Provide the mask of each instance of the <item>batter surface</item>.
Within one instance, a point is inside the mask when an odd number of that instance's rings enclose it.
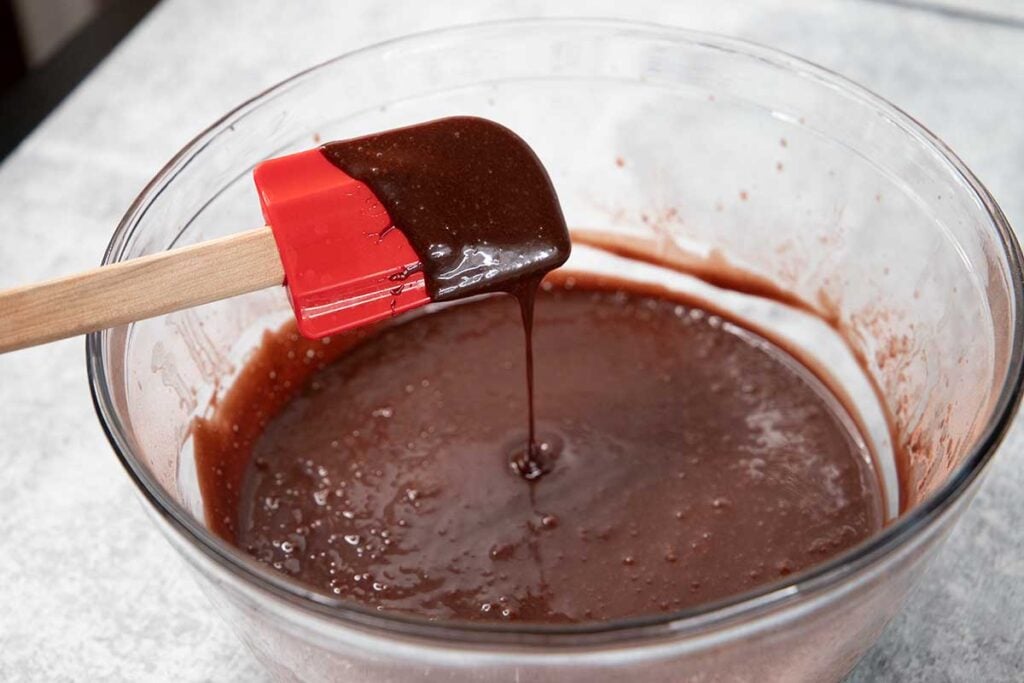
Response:
[[[522,453],[527,437],[522,321],[514,299],[502,295],[465,302],[324,342],[299,339],[291,328],[268,335],[228,395],[194,431],[202,489],[211,527],[257,559],[329,594],[374,608],[442,619],[566,622],[596,621],[671,611],[732,595],[800,571],[856,544],[882,526],[880,484],[851,421],[824,385],[787,353],[741,326],[666,295],[584,280],[572,288],[546,287],[537,297],[535,327],[537,446],[533,458],[542,471],[523,470]]]

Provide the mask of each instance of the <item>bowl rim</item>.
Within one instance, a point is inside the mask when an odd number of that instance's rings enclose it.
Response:
[[[120,260],[150,202],[200,152],[235,119],[330,64],[403,46],[429,46],[430,41],[496,30],[528,31],[539,28],[556,28],[561,31],[600,30],[626,30],[661,39],[736,53],[823,83],[882,112],[905,133],[936,154],[987,213],[1008,265],[1014,314],[1006,374],[988,422],[969,453],[941,486],[911,510],[859,545],[788,579],[685,610],[603,622],[565,625],[437,622],[415,617],[375,611],[314,591],[283,575],[267,569],[215,535],[165,492],[143,463],[135,457],[116,410],[105,360],[110,331],[92,332],[86,338],[87,375],[94,408],[111,447],[151,510],[191,547],[198,550],[218,568],[244,584],[343,625],[360,626],[391,635],[404,635],[451,644],[454,639],[477,644],[540,644],[559,647],[592,646],[612,640],[621,645],[625,641],[647,640],[671,634],[674,638],[701,635],[737,619],[755,617],[832,588],[890,556],[932,528],[975,482],[1007,433],[1021,398],[1024,361],[1024,282],[1021,249],[1001,209],[985,187],[947,145],[923,125],[892,103],[833,71],[779,50],[738,38],[655,23],[591,17],[562,17],[486,21],[445,27],[405,35],[350,51],[301,71],[241,103],[192,139],[148,182],[122,217],[103,256],[104,265]]]

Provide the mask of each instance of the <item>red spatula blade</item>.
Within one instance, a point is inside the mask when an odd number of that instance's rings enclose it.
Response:
[[[315,149],[262,162],[253,171],[264,217],[274,234],[286,277],[286,283],[300,333],[307,337],[318,338],[377,321],[429,302],[417,256],[403,234],[394,227],[385,209],[366,185],[348,176],[327,160],[319,150]]]

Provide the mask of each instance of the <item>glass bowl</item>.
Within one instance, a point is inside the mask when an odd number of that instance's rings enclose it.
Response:
[[[214,604],[263,663],[282,680],[595,681],[836,680],[846,673],[880,633],[973,495],[1018,403],[1021,378],[1021,252],[989,192],[940,141],[894,106],[834,74],[793,57],[733,39],[650,25],[588,20],[541,20],[477,25],[403,38],[345,55],[295,76],[235,109],[187,145],[141,193],[117,228],[103,262],[111,263],[205,240],[263,224],[249,172],[261,160],[336,139],[453,114],[478,114],[512,127],[532,145],[548,168],[578,240],[569,268],[657,282],[692,293],[770,330],[843,387],[861,420],[886,487],[889,521],[883,531],[852,550],[799,575],[699,609],[610,623],[558,626],[437,623],[379,613],[313,592],[258,563],[211,533],[205,526],[190,438],[190,424],[225,389],[264,331],[290,316],[284,289],[267,290],[88,336],[87,365],[98,417],[158,526],[196,571]],[[768,280],[801,306],[792,307],[715,286],[713,274],[727,271]],[[704,279],[647,263],[652,256],[672,259]],[[618,257],[585,244],[613,246]]]

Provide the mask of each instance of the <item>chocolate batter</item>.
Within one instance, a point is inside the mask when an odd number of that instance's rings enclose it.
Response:
[[[200,484],[210,525],[216,532],[270,566],[327,593],[379,609],[441,619],[559,622],[599,621],[679,609],[735,594],[797,572],[861,541],[882,525],[880,486],[852,422],[823,384],[784,351],[754,333],[670,295],[591,280],[545,292],[533,320],[538,282],[569,255],[568,232],[547,174],[527,145],[504,127],[478,118],[453,118],[322,147],[325,157],[372,189],[421,258],[429,294],[438,302],[491,292],[510,292],[519,300],[520,317],[504,297],[477,299],[322,341],[301,340],[291,326],[266,338],[211,418],[198,421],[193,430]],[[537,349],[538,381],[534,387],[531,337]]]
[[[515,464],[524,442],[521,327],[513,304],[503,296],[465,302],[324,342],[301,340],[291,327],[269,335],[211,419],[196,424],[195,444],[203,494],[212,528],[261,561],[327,593],[374,608],[442,619],[560,622],[597,621],[680,609],[735,594],[800,571],[862,541],[882,524],[880,486],[852,422],[823,384],[784,351],[750,331],[663,292],[632,290],[621,283],[586,280],[540,293],[535,330],[539,456],[545,475],[526,480]]]

